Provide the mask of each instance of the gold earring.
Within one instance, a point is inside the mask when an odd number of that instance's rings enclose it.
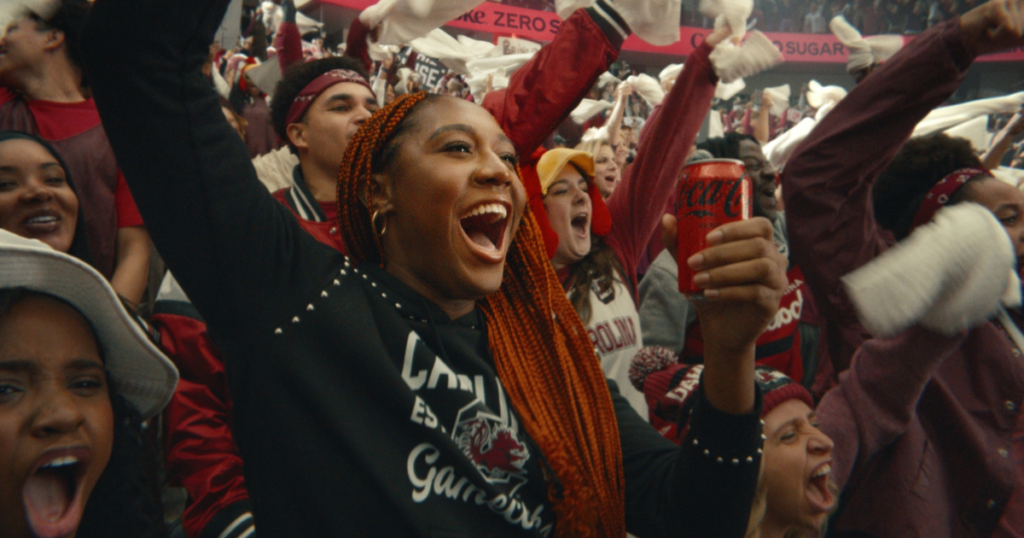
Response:
[[[387,215],[379,210],[375,210],[371,217],[371,227],[376,235],[379,237],[383,237],[387,230]],[[378,232],[378,217],[384,217],[384,221],[383,228],[382,226]]]

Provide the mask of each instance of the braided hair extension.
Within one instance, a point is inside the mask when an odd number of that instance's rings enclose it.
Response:
[[[499,291],[478,302],[487,321],[488,339],[498,375],[526,430],[537,443],[554,477],[549,481],[548,494],[555,508],[558,537],[622,537],[625,533],[625,501],[622,457],[617,423],[606,382],[584,326],[566,296],[550,264],[536,220],[528,207],[508,252],[503,280]],[[339,175],[339,220],[346,245],[354,261],[383,264],[380,241],[370,224],[370,212],[362,200],[368,196],[370,174],[381,171],[388,156],[395,153],[392,142],[409,125],[403,124],[413,109],[429,97],[423,92],[402,96],[373,115],[361,127],[348,146]]]

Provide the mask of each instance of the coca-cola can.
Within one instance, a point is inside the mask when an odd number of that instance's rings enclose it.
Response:
[[[696,162],[684,168],[677,192],[676,213],[678,224],[678,267],[679,291],[689,296],[703,296],[703,291],[692,283],[695,273],[685,262],[689,257],[707,248],[706,236],[714,229],[731,222],[749,219],[752,213],[751,198],[752,186],[742,161],[731,159],[715,159]]]

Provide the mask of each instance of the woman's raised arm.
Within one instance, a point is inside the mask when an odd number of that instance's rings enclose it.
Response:
[[[274,327],[280,312],[293,311],[317,282],[332,259],[331,251],[301,232],[293,217],[274,201],[258,181],[243,143],[223,118],[215,92],[200,70],[229,0],[99,0],[95,4],[83,30],[84,63],[103,124],[154,243],[212,329],[233,336]]]

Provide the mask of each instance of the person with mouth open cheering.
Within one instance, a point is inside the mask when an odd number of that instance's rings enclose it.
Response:
[[[701,536],[741,536],[746,527],[760,458],[759,394],[753,381],[753,343],[774,314],[785,283],[783,259],[770,246],[771,224],[759,218],[714,230],[704,265],[719,293],[700,310],[712,348],[705,362],[704,386],[692,418],[693,439],[704,449],[675,447],[647,426],[605,380],[584,329],[553,272],[519,177],[515,147],[488,111],[467,101],[419,93],[399,98],[370,117],[350,142],[339,177],[339,220],[349,257],[313,240],[258,182],[244,147],[229,128],[200,72],[206,49],[227,7],[225,0],[99,0],[85,29],[86,60],[101,115],[160,250],[223,350],[234,407],[234,433],[243,458],[255,525],[270,536],[361,535],[439,536],[622,536],[627,529],[646,538],[677,534],[680,520]]]
[[[14,538],[160,537],[163,523],[156,484],[147,483],[145,468],[155,466],[155,453],[144,440],[142,423],[159,412],[171,397],[179,375],[172,364],[150,343],[145,333],[137,326],[103,276],[82,261],[56,251],[44,243],[0,229],[0,363],[0,528],[4,537]]]

